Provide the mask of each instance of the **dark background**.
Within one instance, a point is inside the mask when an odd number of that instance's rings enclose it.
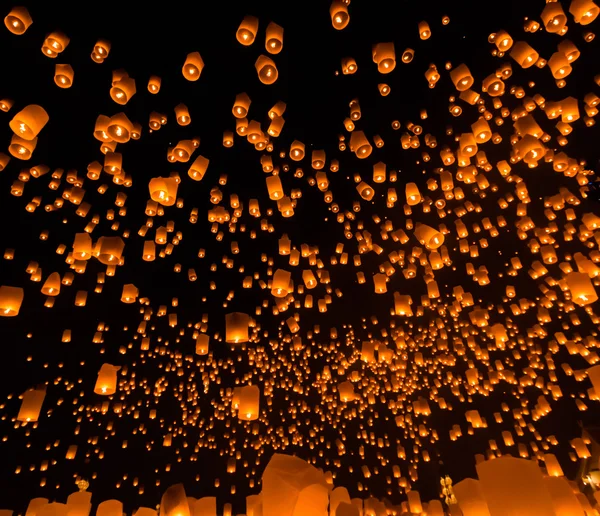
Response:
[[[502,61],[490,55],[489,33],[504,28],[517,40],[528,40],[547,59],[561,38],[543,33],[524,34],[524,17],[539,18],[543,2],[505,2],[498,7],[467,0],[461,2],[352,1],[350,23],[342,32],[331,28],[327,2],[167,3],[158,8],[127,1],[113,8],[55,3],[28,6],[35,23],[20,38],[0,29],[1,96],[16,100],[10,113],[0,113],[0,137],[7,148],[11,133],[7,122],[28,103],[46,107],[50,120],[30,162],[12,162],[0,173],[2,248],[15,248],[15,259],[0,264],[0,285],[24,286],[25,298],[19,317],[0,319],[0,401],[8,398],[0,413],[0,505],[21,510],[37,495],[64,502],[79,475],[89,480],[95,503],[117,497],[129,512],[139,506],[155,506],[166,486],[184,481],[189,496],[216,496],[242,513],[245,495],[257,493],[261,488],[249,489],[246,473],[258,480],[275,447],[270,440],[257,451],[242,446],[255,440],[250,426],[231,418],[224,389],[245,382],[244,373],[257,371],[248,348],[258,348],[259,360],[281,368],[252,381],[278,383],[268,406],[263,394],[258,435],[264,436],[298,422],[304,445],[289,444],[283,452],[315,460],[315,466],[336,472],[336,484],[349,488],[351,496],[388,497],[395,504],[405,499],[395,480],[388,487],[392,463],[408,475],[408,462],[396,458],[396,443],[403,445],[410,460],[414,440],[394,425],[393,414],[379,399],[374,406],[361,401],[361,418],[349,418],[341,411],[338,426],[320,420],[340,410],[327,407],[327,398],[337,399],[335,374],[324,397],[314,386],[302,395],[279,388],[282,378],[315,386],[323,365],[339,363],[345,356],[360,375],[382,385],[390,372],[358,361],[360,343],[388,325],[393,291],[412,295],[416,306],[427,291],[421,279],[405,281],[399,269],[383,296],[373,295],[371,277],[384,256],[362,255],[367,285],[359,286],[351,262],[355,248],[322,200],[322,193],[306,183],[312,174],[308,160],[282,173],[284,189],[303,189],[293,219],[281,219],[274,203],[268,200],[259,154],[237,134],[231,150],[221,146],[223,130],[235,130],[231,113],[235,94],[246,91],[252,100],[249,117],[267,129],[267,112],[279,99],[287,103],[284,132],[275,141],[274,161],[296,138],[311,148],[327,150],[327,158],[340,160],[340,173],[328,173],[335,201],[345,210],[357,199],[353,174],[360,173],[371,184],[372,164],[384,160],[389,170],[398,170],[398,183],[377,186],[374,203],[363,202],[358,218],[388,252],[401,246],[381,241],[371,215],[392,219],[395,228],[405,227],[402,205],[405,182],[418,182],[424,194],[426,181],[439,165],[439,151],[445,143],[455,148],[445,126],[466,132],[476,117],[475,109],[461,102],[465,115],[454,119],[448,112],[449,97],[457,93],[443,68],[446,61],[468,64],[476,80],[475,89],[505,60],[511,61],[515,75],[508,82],[553,100],[598,91],[592,79],[596,70],[598,43],[582,41],[582,28],[570,22],[569,38],[583,51],[564,89],[557,89],[548,69],[520,70],[507,56]],[[193,357],[194,343],[190,331],[168,328],[166,317],[153,319],[151,354],[139,352],[140,304],[124,305],[119,300],[123,284],[132,283],[148,298],[155,313],[161,304],[178,313],[180,327],[196,323],[207,313],[211,338],[224,332],[224,314],[234,310],[253,314],[256,306],[272,296],[255,283],[253,289],[240,289],[242,278],[258,270],[265,279],[266,264],[261,262],[261,252],[275,258],[273,269],[286,268],[288,258],[277,255],[277,240],[285,232],[297,248],[303,243],[319,246],[319,255],[332,277],[332,287],[342,290],[325,314],[300,309],[304,351],[292,352],[289,344],[276,344],[279,324],[297,310],[292,307],[276,317],[266,308],[258,320],[268,336],[240,350],[211,339],[211,360],[197,357],[181,361],[182,378],[175,373],[178,357]],[[432,414],[423,423],[439,435],[436,443],[421,439],[432,457],[431,463],[419,462],[419,479],[414,485],[424,501],[438,496],[439,476],[448,472],[455,481],[474,475],[474,453],[485,453],[488,439],[496,439],[502,452],[501,430],[513,430],[513,418],[505,413],[505,425],[494,424],[501,401],[516,409],[526,397],[532,407],[541,392],[531,388],[522,393],[501,382],[490,396],[473,395],[472,403],[462,404],[452,396],[447,385],[439,391],[454,408],[450,413],[431,400]],[[515,191],[494,169],[487,177],[500,188],[482,200],[469,186],[456,183],[484,212],[463,217],[468,227],[488,215],[493,220],[501,214],[509,221],[496,239],[470,232],[469,241],[487,237],[491,247],[481,250],[479,260],[451,251],[457,247],[452,214],[442,220],[454,232],[446,237],[455,270],[445,267],[436,276],[443,298],[451,303],[452,286],[463,285],[482,306],[502,303],[506,279],[497,277],[513,254],[520,254],[525,267],[510,283],[518,286],[518,296],[536,300],[541,295],[537,283],[527,276],[528,264],[537,258],[514,233],[515,204],[501,212],[496,201],[506,191]],[[22,198],[10,196],[10,186],[22,169],[45,162],[50,168],[77,169],[82,178],[90,161],[104,159],[92,134],[97,115],[123,112],[143,125],[142,137],[118,148],[133,179],[133,188],[117,187],[105,173],[97,183],[87,179],[85,200],[94,204],[86,220],[74,214],[76,208],[67,201],[62,209],[46,214],[44,207],[61,195],[47,188],[49,178],[31,179]],[[64,257],[54,252],[61,242],[69,247],[94,213],[103,219],[91,236],[132,233],[115,278],[107,278],[102,293],[95,295],[96,274],[105,267],[91,259],[84,275],[76,275],[75,286],[64,287],[53,308],[44,308],[41,285],[30,281],[25,271],[30,260],[42,266],[44,279],[53,271],[68,271]],[[141,261],[143,240],[136,232],[145,223],[144,206],[148,198],[147,181],[176,170],[182,177],[183,209],[167,208],[153,227],[172,219],[184,237],[171,256],[151,263]],[[579,356],[569,356],[563,346],[555,360],[564,397],[552,405],[552,413],[535,424],[541,435],[555,435],[562,442],[557,454],[569,475],[568,441],[579,433],[578,421],[596,422],[597,416],[577,411],[570,395],[586,389],[562,373],[560,362],[569,362],[575,370],[589,365]],[[238,225],[246,224],[246,233],[228,234],[217,243],[205,215],[211,206],[208,193],[223,172],[229,181],[221,188],[228,208],[228,195],[236,192],[246,208]],[[540,227],[545,224],[542,199],[564,185],[578,195],[577,182],[553,172],[548,163],[529,170],[523,163],[513,167],[526,182],[533,201],[528,212]],[[380,134],[387,143],[366,161],[337,150],[337,134],[347,134],[341,122],[349,113],[349,100],[360,98],[362,117],[357,127],[369,136]],[[272,87],[258,82],[253,62],[264,52],[264,29],[271,20],[285,27],[283,51],[274,57],[280,78]],[[201,137],[200,153],[212,160],[203,182],[193,182],[186,176],[190,164],[166,162],[167,147],[182,139]],[[48,383],[48,392],[37,428],[15,426],[20,394],[33,386]],[[103,400],[92,393],[96,375],[103,362],[124,366],[119,392],[106,415],[99,410]],[[597,129],[586,129],[581,120],[564,150],[594,167],[598,160]],[[403,151],[398,142],[408,120],[421,125],[438,139],[438,148]],[[109,99],[112,70],[124,68],[137,84],[137,93],[124,108]],[[394,40],[398,64],[393,74],[381,76],[371,58],[371,44]],[[54,61],[40,52],[43,39],[52,30],[62,30],[72,39],[67,49]],[[235,40],[235,31],[246,13],[261,19],[255,45],[243,47]],[[408,352],[409,370],[418,376],[418,388],[406,390],[408,400],[429,396],[432,379],[439,373],[416,367]],[[198,82],[185,81],[180,72],[187,52],[200,51],[206,65]],[[248,199],[259,198],[264,218],[269,207],[275,211],[273,234],[260,231],[260,221],[247,215]],[[511,123],[498,128],[505,142],[483,146],[491,163],[508,158]],[[73,88],[61,90],[53,84],[54,64],[68,62],[76,70]],[[114,207],[116,191],[127,192],[127,217],[119,217],[119,232],[111,231],[106,211]],[[465,273],[465,263],[486,264],[491,285],[480,288]],[[478,409],[490,426],[467,437],[464,410]],[[99,66],[89,58],[98,37],[113,43],[109,58]],[[499,359],[521,376],[528,357],[513,361],[511,351],[490,353],[490,362]],[[175,123],[173,108],[182,101],[191,110],[192,124],[184,128]],[[411,327],[407,321],[398,320],[416,340],[436,312],[428,312]],[[170,117],[167,126],[149,135],[147,121],[152,110]],[[350,255],[349,266],[328,266],[338,241]],[[382,449],[367,444],[356,434],[364,428],[392,444]],[[183,424],[181,405],[199,407],[203,423]],[[352,76],[337,75],[342,57],[355,57],[360,70]],[[428,89],[423,73],[434,62],[443,76],[435,89]],[[535,309],[516,319],[520,334],[536,323]],[[385,208],[385,189],[395,186],[401,201],[392,209]],[[423,42],[418,37],[417,22],[427,19],[432,29],[432,38]],[[162,76],[162,87],[158,95],[150,95],[146,87],[150,75]],[[226,456],[241,450],[236,474],[226,474]],[[102,345],[91,343],[99,321],[109,326]],[[73,307],[75,291],[89,290],[86,308]],[[407,66],[399,62],[404,47],[415,48],[415,60]],[[416,208],[412,220],[439,224],[435,213],[424,215]],[[450,369],[457,377],[466,369],[471,350]],[[43,197],[42,205],[31,215],[24,208],[34,195]],[[596,331],[580,308],[583,325],[576,329],[583,336]],[[536,119],[554,137],[555,123],[536,111]],[[560,311],[545,327],[550,337],[560,329]],[[556,250],[558,254],[585,250],[577,240]],[[448,431],[454,423],[462,426],[464,436],[449,442]],[[334,440],[346,435],[346,454],[338,458]],[[170,448],[161,446],[164,434],[181,429]],[[339,330],[336,351],[329,347],[329,327]],[[380,473],[364,480],[359,466],[366,464]],[[77,457],[71,461],[64,459],[69,444],[79,445]],[[212,372],[214,376],[206,393],[202,392],[202,373]],[[195,461],[188,461],[199,439],[215,441],[200,447]],[[343,325],[353,325],[356,341],[345,340]],[[392,94],[381,98],[377,83],[389,83]],[[73,330],[72,343],[61,344],[62,329]],[[501,100],[512,110],[519,102],[507,93]],[[169,381],[162,396],[155,395],[156,381]],[[578,214],[597,209],[593,201],[586,199]],[[187,269],[191,267],[199,274],[196,283],[187,282]],[[189,211],[199,208],[199,223],[189,224]],[[306,261],[292,270],[298,286]],[[113,414],[113,403],[125,403],[124,416]],[[241,255],[231,255],[230,241],[239,241]],[[231,271],[220,260],[225,255],[235,258]],[[55,461],[46,472],[39,471],[41,460]],[[400,119],[404,128],[394,133],[390,121]],[[310,409],[296,416],[293,409],[304,402]],[[433,160],[424,166],[420,152],[429,151]],[[431,359],[437,353],[426,344],[421,351]],[[231,289],[236,297],[223,309],[223,301]],[[305,178],[292,177],[297,166],[304,168]],[[322,284],[313,293],[316,301],[325,294]],[[141,495],[131,481],[137,477],[145,492]],[[148,419],[149,408],[157,408],[157,420]],[[96,191],[100,184],[110,185],[106,195]],[[40,231],[50,230],[47,242],[39,239]],[[369,318],[376,314],[380,324],[373,329]],[[305,335],[317,323],[322,333]],[[419,120],[420,109],[427,109],[429,119]],[[442,15],[450,15],[450,25],[441,26]],[[520,443],[535,440],[527,430]],[[361,493],[355,487],[361,481],[369,490]],[[200,248],[207,249],[203,261],[196,257]],[[504,319],[493,311],[490,324]],[[182,274],[173,273],[174,264],[182,264]],[[545,354],[547,339],[537,339]],[[249,231],[257,230],[257,240],[250,240]],[[390,460],[382,467],[378,454]],[[38,486],[41,478],[48,479],[45,487]]]

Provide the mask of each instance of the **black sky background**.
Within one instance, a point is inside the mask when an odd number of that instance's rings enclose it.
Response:
[[[469,0],[458,2],[352,1],[350,25],[343,31],[332,30],[327,2],[169,2],[156,6],[130,2],[95,8],[58,2],[27,6],[35,22],[23,37],[0,29],[1,96],[17,100],[9,113],[0,113],[0,140],[6,149],[11,135],[8,122],[26,104],[40,104],[48,110],[50,121],[42,132],[33,158],[20,164],[14,158],[0,175],[1,248],[15,248],[15,260],[0,263],[0,285],[25,286],[25,300],[18,318],[0,320],[0,403],[9,398],[0,413],[0,506],[23,510],[35,495],[63,502],[74,489],[75,475],[90,479],[94,503],[116,497],[129,513],[138,506],[154,507],[167,485],[184,481],[189,496],[217,496],[220,504],[229,501],[242,513],[244,497],[260,488],[249,489],[240,467],[235,475],[225,474],[226,461],[217,450],[200,449],[197,462],[175,462],[179,451],[182,457],[191,451],[179,444],[164,449],[161,445],[164,429],[158,429],[144,414],[139,421],[113,416],[116,436],[105,440],[104,420],[92,411],[92,422],[78,422],[72,411],[80,405],[95,407],[101,401],[92,393],[97,372],[103,362],[126,365],[150,384],[165,373],[156,358],[141,363],[138,340],[134,340],[140,305],[124,305],[119,300],[123,283],[134,283],[155,310],[177,296],[180,324],[198,321],[209,313],[209,333],[224,332],[224,312],[253,312],[260,299],[256,289],[239,289],[242,276],[266,268],[259,255],[276,256],[278,239],[283,232],[296,244],[318,245],[323,260],[333,254],[337,242],[351,243],[322,201],[322,193],[293,177],[293,170],[282,174],[285,188],[303,188],[303,196],[292,219],[281,219],[264,186],[259,154],[236,134],[234,148],[223,148],[222,131],[235,129],[231,110],[236,94],[245,91],[252,98],[251,117],[264,125],[267,111],[280,99],[288,103],[282,137],[276,139],[276,153],[298,138],[310,148],[326,149],[328,158],[340,159],[340,173],[329,174],[336,201],[345,210],[358,198],[352,176],[356,171],[368,178],[378,160],[399,171],[396,187],[401,199],[405,182],[416,181],[425,192],[425,182],[432,175],[415,163],[424,149],[437,158],[444,142],[444,129],[451,124],[458,133],[469,129],[472,117],[453,118],[448,112],[448,97],[456,92],[445,71],[437,87],[430,91],[423,75],[430,62],[441,71],[447,59],[455,65],[465,61],[475,76],[477,87],[502,62],[490,56],[489,33],[504,27],[515,38],[530,41],[548,59],[558,43],[558,37],[525,34],[521,29],[525,16],[538,18],[544,2],[505,1],[500,8]],[[115,217],[129,230],[124,263],[114,278],[107,278],[102,294],[93,294],[97,273],[106,269],[91,260],[84,275],[77,275],[75,286],[65,287],[52,309],[44,308],[41,284],[30,282],[25,270],[29,261],[38,261],[45,274],[68,271],[64,257],[54,252],[62,242],[70,248],[74,234],[89,221],[74,215],[75,208],[66,201],[64,208],[47,214],[43,205],[51,204],[60,193],[47,189],[48,178],[32,179],[26,184],[24,197],[9,196],[10,186],[21,169],[42,163],[84,175],[89,162],[103,159],[99,142],[92,137],[94,123],[99,113],[107,116],[125,110],[131,120],[143,122],[142,138],[119,148],[124,154],[124,168],[133,178],[134,186],[124,190],[104,175],[96,184],[85,179],[86,199],[103,219],[119,190],[128,194],[126,217]],[[354,267],[331,269],[332,284],[344,290],[325,315],[303,312],[303,330],[321,324],[321,334],[315,338],[315,371],[326,363],[317,353],[320,340],[328,341],[329,327],[352,324],[365,339],[370,329],[361,328],[361,319],[375,314],[383,324],[389,318],[393,289],[411,294],[416,302],[425,291],[423,281],[405,282],[396,275],[387,296],[364,295],[365,287],[356,284]],[[437,429],[441,440],[431,449],[432,461],[421,469],[415,486],[423,500],[437,498],[440,473],[448,473],[456,480],[475,475],[473,453],[484,453],[489,438],[501,439],[483,430],[452,443],[447,432],[455,422],[464,427],[464,413],[457,400],[453,412],[434,410],[426,425]],[[186,203],[183,209],[168,208],[155,226],[174,219],[177,230],[183,231],[183,240],[169,258],[141,262],[143,240],[136,232],[146,222],[147,181],[175,170],[183,177],[179,190]],[[275,233],[260,232],[260,221],[244,216],[248,230],[216,242],[205,214],[210,207],[209,192],[221,173],[228,173],[223,199],[236,192],[247,207],[247,199],[260,198],[263,216],[269,206],[274,215]],[[534,91],[556,100],[595,90],[598,42],[583,43],[581,27],[574,24],[567,36],[583,51],[564,89],[557,89],[547,69],[520,71],[514,62],[510,84],[536,83]],[[480,289],[465,273],[459,253],[453,254],[457,271],[446,268],[435,274],[440,287],[462,283],[483,304],[500,302],[505,285],[493,272],[504,270],[504,261],[492,254],[500,248],[508,257],[516,249],[528,250],[509,232],[491,241],[483,262],[490,270],[491,285]],[[537,426],[543,436],[553,434],[562,441],[577,435],[577,419],[599,423],[593,409],[575,416],[569,396],[582,388],[560,370],[560,360],[569,361],[575,370],[588,367],[581,357],[569,357],[564,348],[555,359],[564,396]],[[363,163],[337,150],[337,134],[345,134],[341,121],[348,115],[348,102],[359,97],[363,115],[359,126],[368,135],[381,134],[387,144]],[[270,20],[284,27],[284,50],[275,57],[280,79],[272,87],[257,80],[253,62],[264,52],[264,29]],[[188,163],[168,164],[165,149],[178,141],[200,136],[200,153],[212,160],[204,181],[197,183],[187,178]],[[19,396],[26,388],[51,381],[38,428],[14,430]],[[371,44],[394,40],[398,60],[405,47],[415,48],[415,59],[387,76],[379,75],[371,58]],[[530,170],[520,163],[514,169],[527,180],[531,196],[537,199],[555,193],[562,180],[547,163]],[[424,124],[424,132],[438,137],[438,149],[427,149],[424,145],[418,151],[403,151],[398,143],[402,131],[391,130],[391,120]],[[595,166],[599,157],[597,128],[584,129],[580,120],[566,152]],[[112,70],[124,69],[137,81],[137,95],[123,108],[109,98]],[[490,426],[501,402],[511,400],[513,409],[520,405],[509,386],[499,385],[489,399],[474,395],[472,406],[485,415]],[[372,206],[364,202],[359,217],[375,229],[370,216],[375,213],[403,228],[404,216],[401,202],[386,210],[383,188]],[[57,60],[47,58],[40,51],[43,38],[52,30],[63,30],[72,39]],[[259,37],[251,47],[241,47],[234,33],[245,14],[260,18]],[[355,491],[356,481],[363,481],[357,454],[344,456],[354,473],[338,469],[336,484],[348,487],[352,496],[368,496]],[[156,322],[154,336],[163,335],[172,349],[193,355],[193,342],[188,331],[179,343],[164,318]],[[187,82],[180,76],[186,53],[199,50],[206,64],[199,82]],[[69,63],[76,70],[73,88],[61,90],[53,83],[55,63]],[[361,422],[378,436],[386,434],[392,439],[399,431],[392,420],[366,418]],[[506,141],[484,147],[490,162],[506,159],[509,147],[507,125],[499,129]],[[94,44],[99,37],[112,41],[110,56],[101,66],[89,59]],[[154,406],[166,422],[180,418],[178,405],[165,395]],[[270,424],[289,426],[288,401],[281,396],[273,399],[277,415]],[[167,113],[170,123],[153,134],[147,132],[149,111]],[[242,249],[234,269],[226,271],[220,260],[236,239]],[[189,107],[193,123],[187,127],[176,125],[173,109],[181,101]],[[360,71],[354,76],[335,75],[344,56],[355,57]],[[275,336],[279,324],[292,310],[275,319],[266,309],[259,322]],[[507,214],[497,208],[496,195],[480,201],[489,218]],[[386,497],[384,474],[369,480],[370,494]],[[150,95],[145,88],[150,74],[163,78],[159,95]],[[99,321],[109,325],[104,345],[91,343]],[[428,19],[433,35],[428,41],[420,41],[416,23]],[[72,306],[76,290],[89,290],[86,308]],[[231,350],[215,342],[212,351],[217,360],[231,358]],[[43,195],[42,206],[32,215],[23,208],[36,195]],[[142,403],[143,415],[147,397],[139,386],[126,403]],[[292,445],[285,452],[311,458],[316,452]],[[519,287],[526,298],[539,296],[532,281]],[[102,220],[92,235],[112,235],[109,222]],[[64,461],[69,444],[79,444],[77,460]],[[387,98],[377,94],[377,83],[387,82],[393,91]],[[221,367],[222,387],[233,386],[233,374]],[[350,448],[359,422],[351,421],[346,432]],[[39,460],[58,460],[45,474],[39,472]],[[235,299],[226,310],[220,305],[229,291],[236,289]],[[63,328],[73,329],[72,343],[60,343]],[[192,207],[198,207],[200,220],[194,225],[187,221]],[[185,271],[192,266],[198,272],[198,282],[189,283]],[[138,476],[146,492],[139,496],[130,479]],[[371,255],[363,257],[366,271],[379,261]],[[339,429],[323,430],[331,443],[339,436]],[[227,437],[214,430],[219,447],[226,448]],[[244,450],[243,460],[255,461],[256,451]],[[550,335],[560,330],[560,321],[546,326]],[[377,466],[378,460],[368,452],[364,463]],[[122,356],[118,348],[133,343],[133,350]],[[124,472],[130,476],[121,488],[115,487]],[[104,182],[110,186],[101,196],[95,189]],[[218,273],[209,275],[208,264],[217,263]],[[587,321],[578,332],[596,331]],[[51,237],[43,242],[38,235],[46,228]],[[144,422],[148,434],[132,433]],[[582,211],[598,210],[590,199]],[[149,452],[143,446],[149,439],[157,443]],[[429,119],[419,120],[420,109],[427,109]],[[211,413],[210,400],[203,400],[206,415]],[[207,258],[199,260],[198,249],[207,249]],[[442,15],[450,16],[450,25],[441,26]],[[208,290],[208,282],[216,279],[219,288]],[[395,492],[392,501],[399,504],[404,495]],[[258,231],[254,241],[247,236],[252,227]],[[106,457],[99,461],[95,449],[103,449]],[[173,266],[180,263],[184,272],[175,275]],[[98,434],[97,447],[85,443]],[[501,194],[505,185],[494,170]],[[559,455],[566,474],[567,454]],[[442,221],[452,230],[454,216]],[[47,477],[47,487],[39,487],[39,478]],[[333,469],[320,458],[316,466]],[[66,391],[64,378],[76,384]],[[515,360],[515,370],[528,366]],[[335,459],[334,447],[324,453]],[[309,176],[310,163],[301,165]],[[575,193],[575,180],[567,186]],[[267,457],[273,452],[267,447],[263,451]]]

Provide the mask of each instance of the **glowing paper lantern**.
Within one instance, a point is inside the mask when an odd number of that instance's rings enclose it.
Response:
[[[567,286],[571,292],[572,298],[575,303],[581,306],[584,306],[593,303],[598,300],[598,296],[596,293],[594,286],[587,273],[571,272],[566,277]]]
[[[42,405],[44,401],[46,393],[46,387],[40,387],[38,388],[29,390],[24,393],[20,409],[17,418],[18,421],[29,422],[33,422],[38,420]]]
[[[347,5],[344,1],[340,0],[333,0],[329,10],[332,23],[333,27],[337,30],[341,30],[345,28],[348,24],[350,20]]]
[[[569,7],[569,11],[573,16],[576,23],[580,23],[582,25],[587,25],[595,20],[600,12],[600,8],[595,4],[593,0],[572,0]]]
[[[23,288],[19,287],[4,286],[0,286],[0,315],[6,317],[13,317],[18,315],[24,296]]]
[[[199,53],[200,52],[193,52],[188,54],[185,61],[182,69],[182,73],[185,78],[190,81],[197,81],[200,77],[201,74],[204,67],[204,63]]]
[[[97,377],[96,383],[94,389],[94,393],[102,395],[112,395],[116,393],[117,383],[117,373],[120,369],[120,367],[105,363],[101,367]]]
[[[255,66],[259,79],[263,84],[270,85],[276,81],[278,77],[278,71],[276,67],[275,62],[267,56],[262,55],[258,57]]]
[[[583,516],[586,514],[579,502],[578,499],[568,481],[563,477],[551,477],[544,477],[544,483],[550,494],[552,503],[556,516]]]
[[[239,392],[238,413],[238,417],[240,420],[251,421],[258,419],[259,415],[260,391],[258,385],[248,385],[240,388]]]
[[[245,46],[252,45],[255,39],[258,29],[259,21],[257,17],[251,16],[245,16],[237,30],[236,34],[236,38],[238,42]]]
[[[74,72],[72,67],[68,64],[56,64],[55,69],[55,74],[54,78],[55,84],[61,88],[66,89],[71,87],[73,82],[74,76]]]
[[[481,488],[479,480],[467,478],[453,486],[456,499],[462,512],[463,516],[491,516],[489,509]]]
[[[106,265],[111,265],[116,264],[120,261],[125,244],[121,237],[100,237],[94,248],[94,254],[100,262]]]
[[[247,342],[249,338],[249,329],[250,319],[248,315],[244,313],[235,312],[233,313],[226,314],[226,343],[240,343]]]
[[[34,140],[42,129],[47,123],[49,119],[47,112],[40,105],[29,105],[16,114],[10,122],[9,125],[15,135],[25,140]]]
[[[444,235],[440,232],[429,226],[417,222],[414,233],[419,242],[424,245],[429,249],[437,249],[443,244],[444,240]]]
[[[176,179],[170,177],[168,178],[160,177],[151,179],[149,183],[149,188],[150,196],[152,200],[159,203],[164,206],[171,206],[175,205],[177,195],[178,183]]]
[[[5,25],[10,32],[16,35],[21,35],[25,33],[28,28],[32,23],[32,19],[28,11],[25,7],[14,7],[4,19]]]
[[[114,500],[107,500],[99,504],[96,510],[96,516],[123,516],[123,505],[120,501],[112,499]]]
[[[296,515],[327,516],[329,486],[326,481],[323,474],[315,468],[299,458],[275,453],[265,468],[262,478],[262,488],[263,516],[279,516]]]
[[[500,514],[507,516],[555,516],[549,491],[546,487],[541,471],[537,463],[529,460],[503,456],[499,458],[478,463],[476,467],[481,487],[491,515]]]
[[[268,52],[272,54],[276,54],[280,53],[283,47],[283,29],[284,28],[273,22],[270,22],[266,29],[265,47]]]

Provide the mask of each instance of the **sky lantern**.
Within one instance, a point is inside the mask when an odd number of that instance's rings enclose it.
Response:
[[[25,7],[13,7],[4,19],[5,25],[10,32],[16,35],[23,35],[32,23],[32,19],[28,11]]]
[[[245,421],[252,421],[258,419],[259,415],[260,391],[257,385],[242,386],[239,392],[238,418]]]
[[[226,314],[226,319],[225,323],[226,329],[226,342],[235,344],[247,342],[249,338],[249,327],[250,319],[248,315],[244,313],[234,312],[232,313]]]
[[[44,386],[26,391],[23,395],[20,409],[17,418],[18,421],[27,422],[34,422],[38,420],[46,394],[46,388]]]
[[[278,76],[278,71],[274,61],[266,56],[262,55],[258,57],[255,63],[255,67],[260,81],[264,84],[269,85],[273,84],[277,80]]]
[[[329,11],[333,27],[337,30],[341,30],[347,27],[349,23],[350,19],[347,4],[342,0],[333,0],[330,7]]]
[[[177,181],[173,178],[158,177],[160,178],[154,178],[150,180],[149,185],[150,196],[152,200],[159,203],[164,206],[171,206],[175,205],[177,193],[178,185]]]
[[[47,113],[41,106],[35,105],[29,105],[16,114],[10,122],[9,125],[16,136],[28,141],[34,140],[38,135],[43,127],[48,123],[49,117]]]
[[[117,385],[117,373],[120,369],[120,366],[116,366],[109,364],[103,364],[100,369],[94,389],[94,393],[102,395],[112,395],[116,393]]]
[[[55,75],[54,79],[57,86],[64,89],[71,87],[74,79],[74,72],[72,67],[68,64],[56,64],[55,69]]]
[[[580,23],[582,25],[587,25],[593,22],[597,18],[600,13],[600,8],[595,4],[593,0],[573,0],[570,4],[569,11],[573,16],[576,23]]]
[[[110,265],[117,264],[121,258],[125,244],[121,237],[109,237],[102,236],[98,240],[94,247],[94,251],[93,252],[100,262],[106,265]]]
[[[279,54],[283,47],[283,36],[284,28],[274,22],[270,22],[267,26],[266,30],[265,43],[265,47],[268,52],[272,54]]]
[[[236,38],[238,42],[245,46],[252,45],[255,39],[258,29],[259,21],[256,17],[248,15],[244,17],[237,30],[236,34]]]
[[[199,52],[190,52],[187,56],[182,69],[182,73],[185,79],[189,81],[197,81],[200,77],[201,74],[204,67],[204,62],[201,57]]]

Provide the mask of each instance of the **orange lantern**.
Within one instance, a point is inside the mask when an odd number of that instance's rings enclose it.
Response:
[[[342,0],[333,0],[329,10],[332,23],[333,27],[337,30],[341,30],[345,28],[349,23],[350,19],[348,12],[347,4]]]
[[[33,140],[47,123],[49,119],[47,112],[40,105],[29,105],[17,113],[9,123],[9,125],[14,134],[25,140]]]
[[[9,153],[14,157],[21,160],[29,160],[37,144],[37,137],[33,139],[29,140],[24,139],[15,134],[11,137],[11,141],[9,147]]]
[[[56,85],[63,89],[70,88],[73,82],[74,77],[74,73],[73,69],[71,65],[65,64],[56,64],[55,69],[55,73],[54,80]]]
[[[236,33],[236,38],[238,42],[245,46],[249,46],[254,42],[258,29],[259,21],[257,17],[251,16],[246,16],[242,21]]]
[[[11,317],[17,316],[24,298],[24,290],[20,287],[0,286],[0,316]]]
[[[192,52],[187,55],[186,59],[182,68],[182,73],[185,78],[190,81],[197,81],[200,77],[201,74],[204,67],[204,63],[199,53],[200,52]]]
[[[160,77],[155,75],[154,75],[150,77],[148,84],[148,91],[152,94],[156,94],[160,91],[161,83],[162,82]]]
[[[283,45],[283,29],[284,28],[273,22],[270,22],[266,28],[266,32],[265,47],[268,52],[272,54],[277,54],[281,52]]]
[[[263,84],[270,85],[276,81],[278,77],[278,71],[275,64],[273,60],[268,57],[264,55],[258,57],[255,66],[259,79]]]
[[[233,114],[235,118],[240,119],[244,118],[247,116],[251,101],[250,97],[244,92],[237,95],[236,96],[232,110]]]
[[[110,95],[113,101],[115,101],[117,104],[124,105],[129,101],[136,92],[136,87],[135,80],[129,77],[125,77],[120,80],[115,82],[110,90]]]
[[[233,313],[226,314],[226,343],[241,343],[249,341],[249,329],[250,319],[248,315],[244,313],[235,312]]]
[[[150,196],[152,200],[166,206],[173,206],[176,201],[178,183],[176,179],[171,177],[167,178],[161,177],[150,179],[149,186]]]
[[[453,83],[458,91],[465,91],[469,89],[474,83],[474,79],[468,67],[464,64],[460,64],[460,65],[450,71],[450,76]]]
[[[20,409],[17,418],[18,421],[27,422],[34,422],[38,420],[46,393],[46,388],[44,386],[29,390],[24,393]]]
[[[32,19],[28,11],[25,7],[13,7],[4,20],[5,25],[10,32],[16,35],[21,35],[25,33],[28,28],[32,23]]]
[[[600,12],[600,8],[595,4],[593,0],[572,0],[568,11],[573,15],[575,22],[583,25],[587,25],[594,21],[598,16]]]
[[[94,389],[94,393],[102,395],[112,395],[116,393],[117,381],[117,373],[120,369],[120,367],[105,363],[102,365],[97,377],[96,383]]]

